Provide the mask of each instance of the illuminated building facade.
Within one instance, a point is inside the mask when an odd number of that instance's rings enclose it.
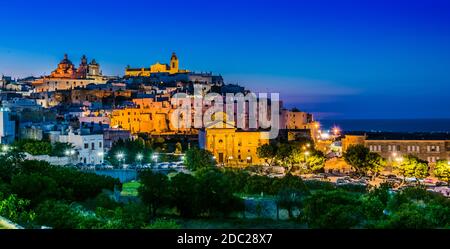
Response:
[[[199,138],[200,147],[209,151],[213,154],[217,163],[231,166],[242,167],[252,165],[260,165],[266,162],[262,159],[257,156],[257,148],[264,144],[269,144],[268,133],[269,132],[256,130],[252,131],[246,131],[235,128],[235,125],[231,123],[218,123],[200,131]]]
[[[80,65],[78,70],[74,65],[68,58],[68,54],[65,54],[63,59],[58,65],[56,69],[48,76],[38,79],[33,82],[33,85],[35,89],[35,92],[50,92],[62,90],[68,90],[78,88],[84,88],[88,85],[93,83],[96,84],[101,84],[107,82],[104,78],[101,73],[100,66],[95,60],[88,64],[86,56],[82,56]]]
[[[344,152],[352,145],[360,144],[370,149],[370,151],[380,154],[381,156],[389,161],[393,161],[406,155],[414,155],[421,159],[429,162],[430,163],[434,163],[439,160],[450,160],[450,137],[448,134],[436,135],[428,134],[423,136],[418,134],[409,134],[401,135],[385,133],[379,133],[381,134],[346,135],[342,140],[342,148]]]
[[[163,64],[158,62],[152,65],[148,68],[135,68],[127,67],[125,71],[125,76],[132,77],[148,77],[152,75],[152,74],[161,73],[175,74],[182,73],[186,73],[190,71],[186,70],[180,70],[179,67],[179,62],[178,58],[174,52],[170,60],[170,64]]]

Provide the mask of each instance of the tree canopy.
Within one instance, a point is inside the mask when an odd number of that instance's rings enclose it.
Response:
[[[350,165],[355,169],[357,173],[364,175],[370,174],[374,175],[381,171],[384,166],[385,166],[385,162],[383,158],[379,154],[372,152],[367,148],[363,145],[351,145],[343,155],[346,162]]]

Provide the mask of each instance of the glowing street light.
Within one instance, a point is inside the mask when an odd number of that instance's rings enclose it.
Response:
[[[124,157],[125,156],[124,153],[120,152],[116,155],[117,159],[122,160]]]
[[[403,158],[401,157],[397,157],[395,160],[399,163],[403,162]]]
[[[340,132],[340,129],[338,127],[334,127],[333,130],[333,134],[336,136],[338,136]]]
[[[65,150],[64,154],[67,156],[72,156],[76,154],[76,151],[72,149],[67,149],[69,150]]]
[[[119,152],[116,156],[119,162],[119,166],[121,166],[123,161],[124,161],[125,155],[123,152]]]
[[[152,159],[155,163],[156,165],[158,161],[158,155],[154,154],[152,157]]]
[[[2,149],[3,152],[7,152],[9,150],[9,146],[8,145],[4,145],[3,144]]]
[[[306,163],[307,158],[310,154],[310,152],[309,151],[305,151],[304,154],[304,159]]]
[[[100,151],[102,152],[98,152],[97,154],[99,158],[100,157],[104,156],[104,152]]]
[[[143,159],[143,155],[142,154],[138,154],[136,157],[137,160],[140,161]]]

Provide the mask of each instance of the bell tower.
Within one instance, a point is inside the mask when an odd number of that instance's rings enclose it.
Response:
[[[173,73],[178,73],[179,71],[179,61],[174,51],[172,54],[172,56],[170,62],[170,72]]]

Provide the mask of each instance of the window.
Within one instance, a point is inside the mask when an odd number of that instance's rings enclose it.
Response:
[[[102,142],[99,142],[99,148],[102,148]]]
[[[381,145],[370,145],[369,148],[370,151],[375,152],[381,152]]]
[[[440,151],[440,147],[438,146],[433,145],[431,146],[427,146],[427,151],[430,152],[438,152]]]
[[[420,152],[420,146],[416,146],[414,145],[412,146],[407,146],[407,151],[410,152]]]
[[[400,151],[400,146],[398,145],[388,145],[388,150],[391,151],[395,152],[396,151]]]
[[[95,143],[92,142],[91,145],[91,149],[94,150],[95,150]]]
[[[89,144],[87,143],[85,143],[84,146],[85,149],[88,149],[89,148]]]

